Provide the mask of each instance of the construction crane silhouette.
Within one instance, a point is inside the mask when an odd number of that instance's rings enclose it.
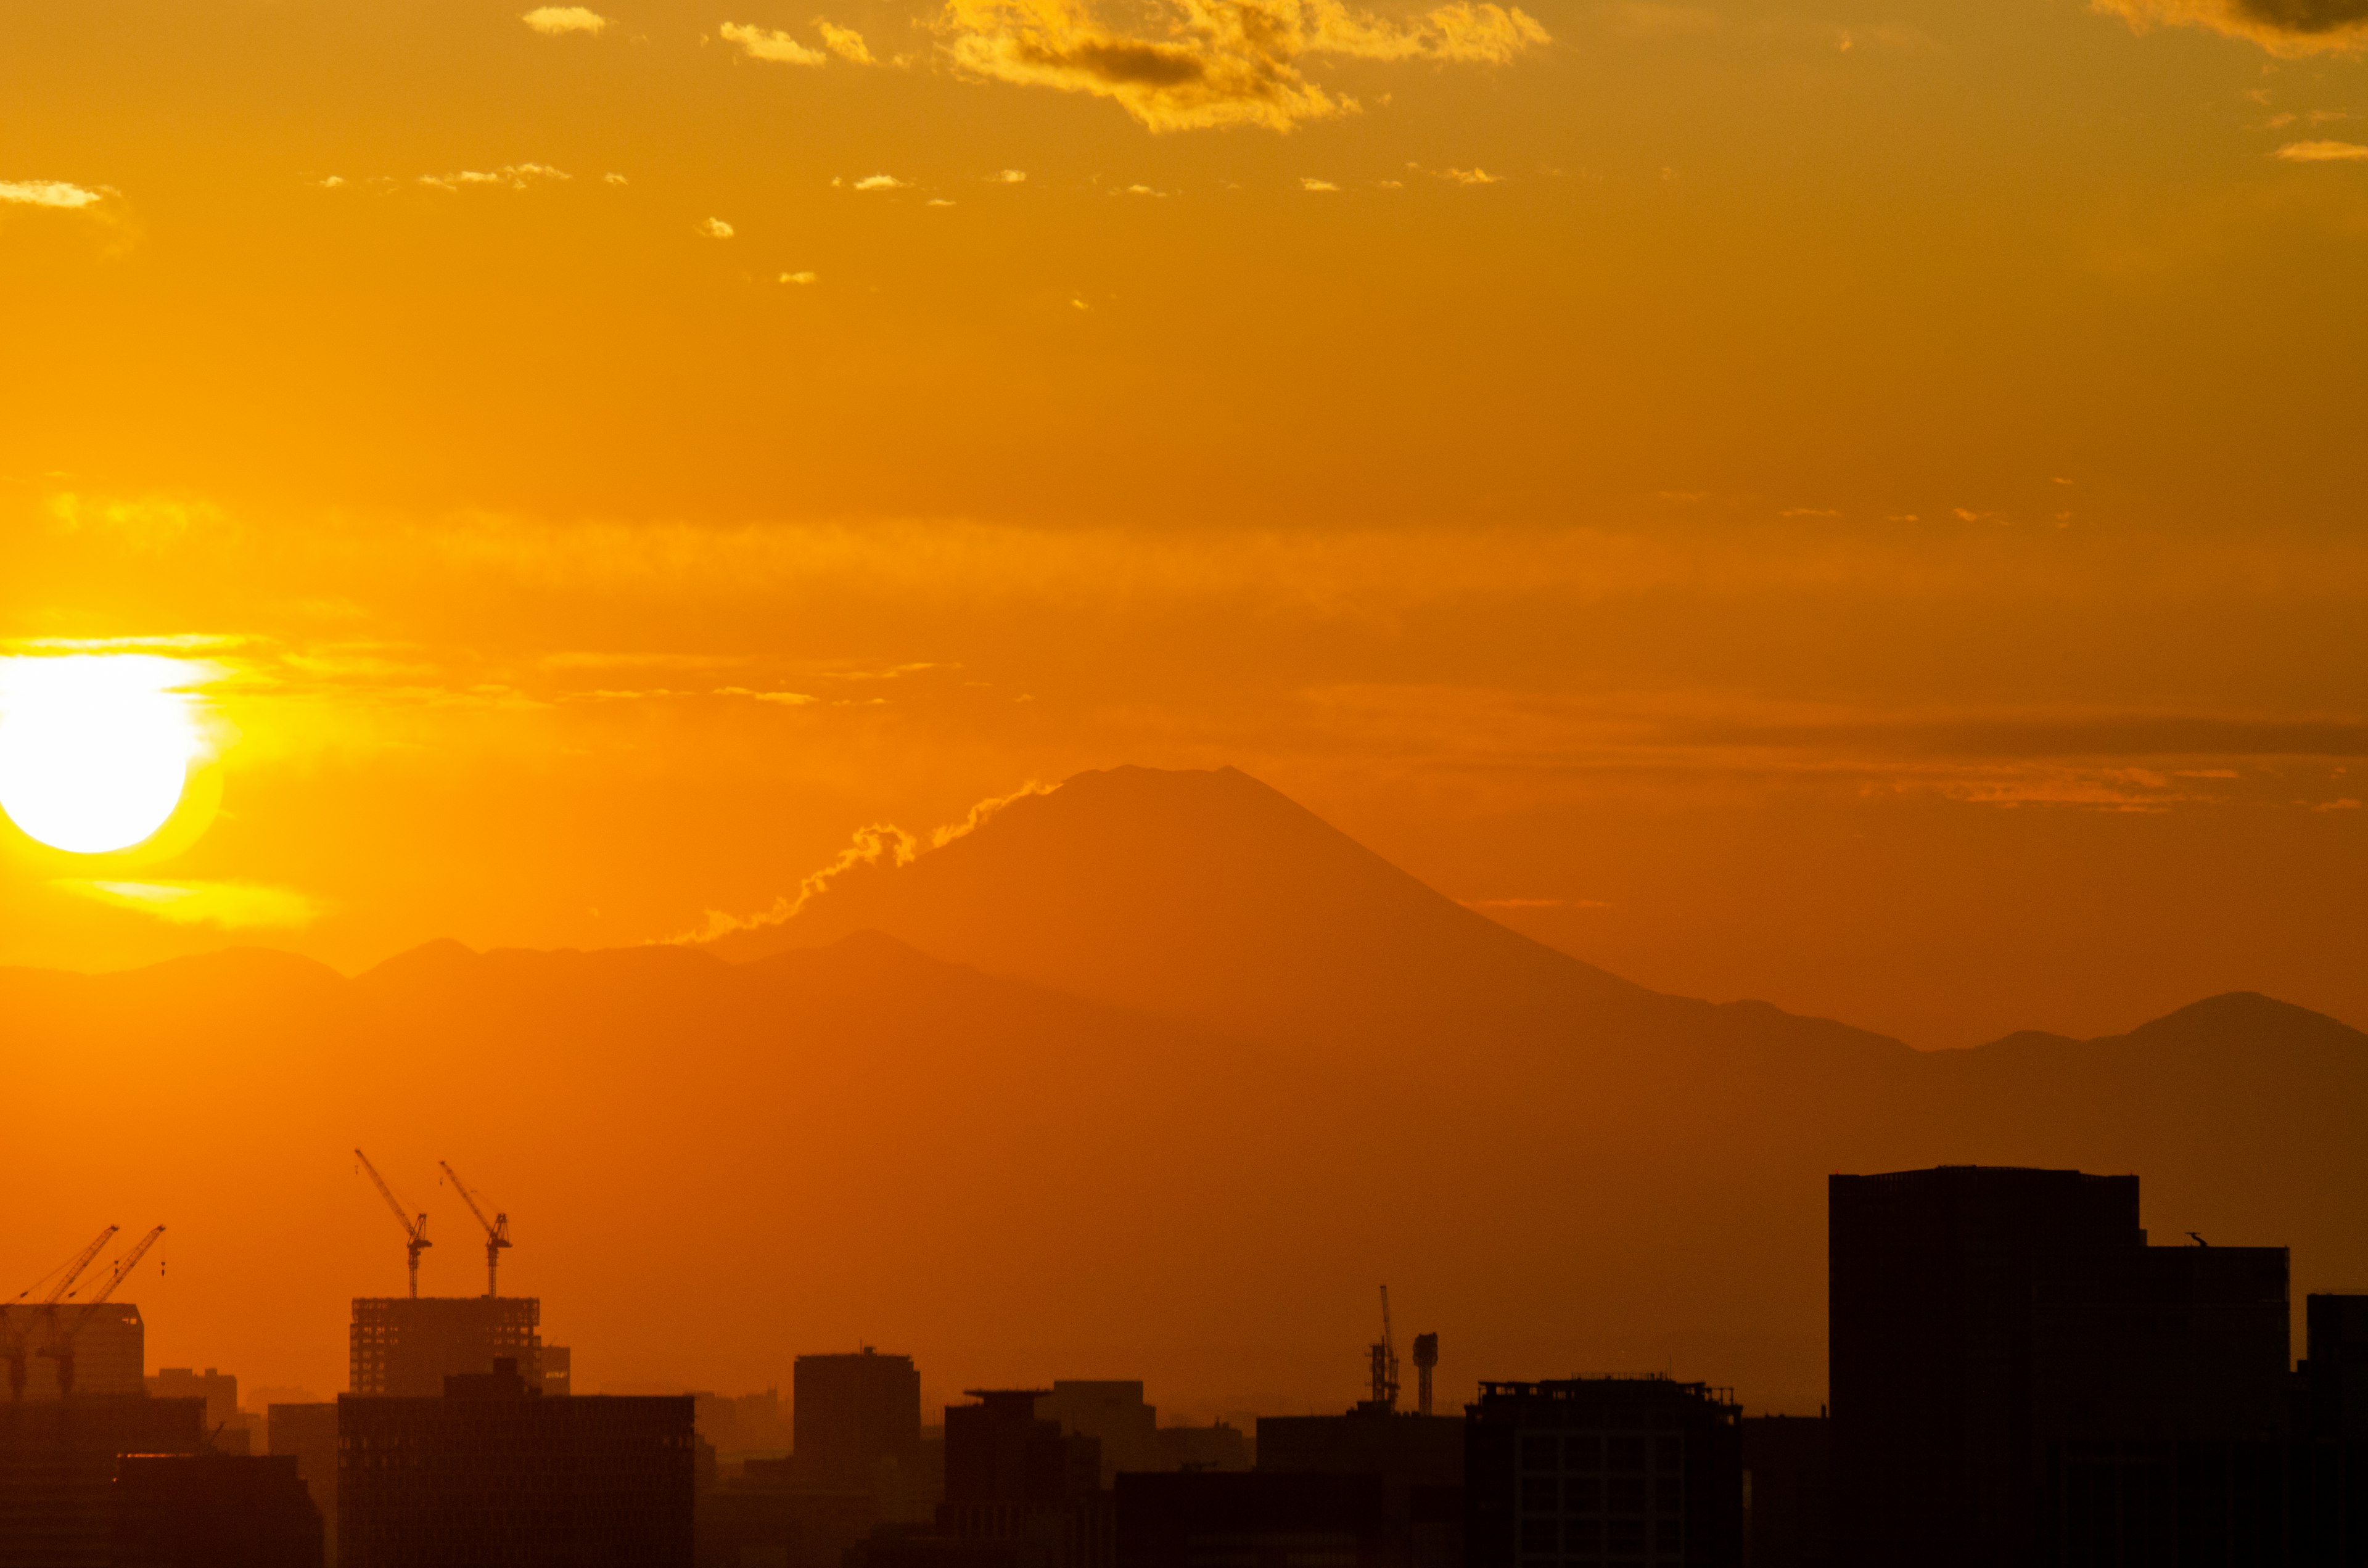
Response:
[[[485,1251],[488,1274],[488,1299],[497,1296],[496,1281],[500,1252],[513,1245],[508,1233],[507,1212],[496,1212],[493,1219],[488,1220],[483,1207],[448,1162],[439,1161],[439,1165],[446,1176],[486,1233]]]
[[[1390,1316],[1387,1289],[1384,1284],[1380,1289],[1383,1330],[1383,1339],[1370,1346],[1371,1403],[1378,1413],[1393,1413],[1399,1388],[1398,1363],[1395,1348]]]
[[[11,1402],[22,1402],[28,1374],[27,1355],[35,1324],[53,1325],[56,1305],[120,1227],[108,1225],[93,1241],[44,1278],[55,1278],[37,1307],[21,1314],[22,1321],[8,1331],[3,1348],[7,1358]],[[38,1279],[17,1296],[19,1303],[43,1282]],[[20,1314],[8,1313],[9,1320],[17,1319]]]
[[[409,1278],[409,1295],[416,1300],[418,1295],[419,1254],[432,1244],[426,1233],[427,1217],[423,1210],[414,1218],[407,1217],[405,1206],[399,1200],[384,1179],[362,1152],[357,1147],[356,1156],[404,1230]]]
[[[69,1326],[53,1330],[52,1340],[37,1353],[57,1361],[57,1384],[61,1399],[72,1393],[75,1378],[74,1344],[81,1331],[164,1233],[166,1227],[159,1223],[110,1266],[108,1276]]]

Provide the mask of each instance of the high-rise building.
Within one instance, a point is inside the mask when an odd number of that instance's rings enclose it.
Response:
[[[504,1357],[489,1373],[450,1376],[441,1397],[346,1395],[339,1400],[338,1553],[341,1568],[486,1568],[529,1563],[584,1568],[691,1568],[694,1539],[694,1409],[689,1397],[541,1396]]]
[[[2031,1307],[2043,1256],[2143,1246],[2136,1178],[2070,1172],[1969,1166],[1829,1178],[1829,1374],[1833,1432],[1836,1562],[1860,1568],[1912,1562],[1941,1568],[2013,1562],[2032,1539]]]
[[[2291,1471],[2288,1261],[2284,1249],[2203,1245],[2150,1248],[2139,1223],[2138,1178],[2063,1171],[1969,1166],[1829,1179],[1835,1561],[1850,1568],[1914,1562],[1949,1568],[2076,1562],[2273,1561],[2283,1551]]]
[[[92,1304],[67,1303],[0,1305],[0,1345],[9,1347],[6,1372],[13,1385],[21,1373],[23,1399],[59,1398],[63,1349],[70,1350],[74,1392],[95,1394],[136,1394],[145,1391],[144,1323],[135,1303],[110,1301]]]
[[[567,1346],[544,1344],[540,1346],[539,1358],[543,1392],[550,1396],[564,1396],[572,1393],[572,1349]]]
[[[1827,1416],[1773,1415],[1744,1417],[1740,1424],[1744,1470],[1745,1561],[1748,1568],[1827,1568],[1831,1556],[1831,1422]]]
[[[968,1390],[972,1403],[945,1408],[945,1499],[938,1510],[938,1535],[958,1540],[1010,1543],[1032,1552],[1042,1568],[1109,1568],[1115,1551],[1114,1515],[1109,1493],[1101,1489],[1099,1443],[1091,1437],[1064,1432],[1060,1423],[1034,1414],[1042,1390]]]
[[[323,1518],[298,1474],[294,1458],[207,1453],[182,1455],[132,1454],[120,1458],[114,1485],[113,1568],[324,1568]]]
[[[1445,1564],[1462,1561],[1464,1512],[1466,1419],[1397,1412],[1385,1403],[1369,1400],[1338,1415],[1258,1417],[1256,1468],[1259,1473],[1368,1475],[1378,1477],[1383,1488],[1383,1551],[1391,1563]]]
[[[1739,1408],[1725,1390],[1655,1378],[1606,1377],[1541,1382],[1483,1382],[1479,1403],[1468,1407],[1465,1454],[1466,1561],[1475,1568],[1544,1568],[1548,1564],[1611,1562],[1738,1568],[1742,1561],[1742,1454]]]
[[[202,1450],[205,1431],[203,1401],[193,1399],[152,1399],[137,1392],[0,1403],[0,1568],[110,1568],[114,1524],[114,1481],[120,1455],[129,1454],[190,1454]]]
[[[269,1455],[294,1459],[299,1478],[324,1518],[324,1558],[329,1568],[336,1568],[336,1509],[338,1455],[337,1403],[273,1403],[266,1409],[266,1439]]]
[[[791,1440],[801,1483],[827,1489],[870,1489],[879,1484],[883,1462],[910,1469],[921,1443],[920,1379],[910,1357],[881,1355],[868,1347],[856,1354],[800,1355],[793,1363]]]
[[[356,1394],[431,1397],[440,1395],[446,1376],[489,1373],[497,1359],[511,1359],[530,1387],[541,1387],[539,1298],[463,1297],[460,1298],[359,1298],[353,1301],[349,1341],[349,1388]]]

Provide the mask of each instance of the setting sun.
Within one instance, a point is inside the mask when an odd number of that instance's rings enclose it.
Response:
[[[181,799],[197,741],[188,698],[173,687],[187,682],[188,671],[175,661],[144,655],[74,655],[9,660],[0,670],[0,808],[21,831],[47,846],[78,854],[97,854],[128,848],[150,837],[169,819]]]

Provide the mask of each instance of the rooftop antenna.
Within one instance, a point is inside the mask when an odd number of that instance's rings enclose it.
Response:
[[[427,1215],[423,1210],[415,1219],[406,1217],[406,1209],[365,1154],[358,1148],[353,1152],[405,1231],[410,1297],[417,1300],[419,1253],[432,1244],[426,1235]]]
[[[1436,1332],[1418,1334],[1413,1342],[1412,1358],[1417,1372],[1417,1406],[1419,1415],[1427,1417],[1433,1415],[1433,1372],[1438,1361],[1438,1336]]]
[[[440,1168],[486,1233],[485,1247],[488,1274],[487,1298],[497,1297],[496,1282],[500,1252],[513,1245],[508,1233],[508,1223],[506,1212],[497,1212],[490,1221],[477,1199],[448,1162],[439,1161]]]
[[[1391,1326],[1387,1290],[1384,1284],[1380,1289],[1383,1332],[1382,1340],[1370,1346],[1371,1403],[1379,1414],[1393,1413],[1399,1387],[1398,1366]]]

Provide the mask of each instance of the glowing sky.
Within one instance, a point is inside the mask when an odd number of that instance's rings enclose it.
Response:
[[[2098,1033],[2217,990],[2256,988],[2368,1023],[2368,674],[2361,419],[2368,402],[2368,115],[2362,0],[1861,0],[1353,9],[1327,4],[972,0],[804,10],[767,4],[98,0],[0,13],[0,290],[11,302],[0,394],[0,634],[17,656],[116,648],[189,660],[217,745],[201,831],[93,866],[14,846],[0,859],[0,961],[110,968],[236,937],[360,966],[433,936],[529,946],[647,941],[767,904],[875,820],[925,830],[1025,783],[1121,762],[1247,767],[1449,893],[1646,984],[1825,1013],[1940,1046],[2030,1026]]]

